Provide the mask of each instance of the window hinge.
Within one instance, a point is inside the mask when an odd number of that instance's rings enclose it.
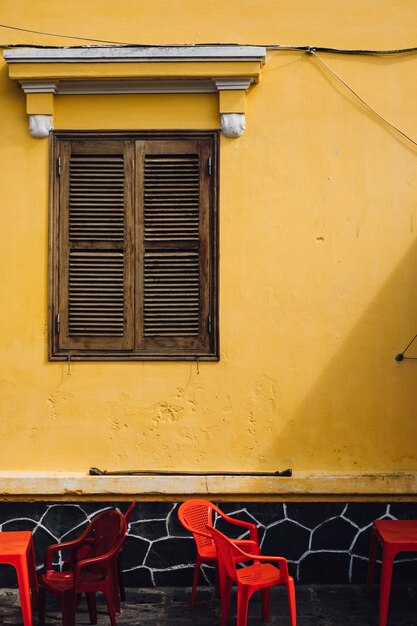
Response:
[[[208,160],[208,175],[211,176],[212,174],[212,157],[209,157]]]
[[[59,312],[56,316],[56,334],[59,334],[60,332],[60,316]]]
[[[57,157],[56,166],[56,171],[58,178],[61,174],[61,158],[59,157]]]
[[[208,316],[208,333],[211,334],[212,332],[212,317],[210,313]]]

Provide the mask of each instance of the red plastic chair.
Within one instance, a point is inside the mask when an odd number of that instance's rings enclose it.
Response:
[[[237,626],[247,626],[248,605],[250,598],[255,591],[261,590],[262,621],[269,621],[270,609],[270,589],[272,585],[284,584],[287,589],[291,626],[296,626],[296,606],[294,581],[288,572],[288,564],[285,558],[277,556],[250,555],[242,550],[216,529],[209,527],[209,532],[216,544],[220,567],[224,570],[225,575],[223,585],[222,609],[221,626],[225,626],[229,614],[232,583],[237,583]],[[236,569],[236,556],[253,560],[255,564]],[[278,568],[270,563],[278,563]]]
[[[93,555],[94,536],[87,536],[84,542],[77,550],[77,554],[76,559],[77,561],[88,558]],[[120,553],[117,560],[118,580],[120,599],[121,601],[125,601],[126,597],[125,592],[125,588],[123,579],[122,554]],[[127,526],[129,525],[129,521],[137,502],[133,500],[124,514]],[[69,569],[71,566],[68,558],[64,565],[64,569]],[[117,610],[120,611],[120,603]]]
[[[210,502],[205,500],[191,500],[181,504],[178,510],[178,516],[180,521],[185,528],[192,533],[196,544],[197,552],[193,578],[191,599],[190,602],[190,610],[195,606],[195,598],[200,568],[203,563],[211,563],[216,565],[216,588],[222,597],[222,571],[217,567],[218,561],[215,543],[208,531],[213,525],[213,513],[215,512],[220,518],[233,525],[249,531],[250,539],[234,539],[233,543],[241,548],[243,548],[253,555],[260,554],[257,528],[255,524],[231,517],[223,513],[217,506]],[[251,558],[251,556],[243,557],[238,556],[237,561],[245,561]]]
[[[117,574],[117,558],[123,546],[127,532],[127,525],[124,517],[118,510],[105,511],[94,518],[81,536],[75,540],[49,546],[46,551],[44,573],[40,575],[39,586],[39,626],[44,626],[45,620],[45,609],[46,591],[60,599],[63,619],[63,626],[75,626],[76,596],[86,592],[91,624],[97,624],[96,592],[101,591],[105,596],[112,626],[116,626],[116,615],[118,608],[119,595],[117,588],[118,581]],[[66,571],[55,571],[52,564],[52,560],[55,553],[62,550],[67,550],[71,551],[70,569]],[[89,544],[90,556],[78,561],[78,550],[91,535],[94,541]]]

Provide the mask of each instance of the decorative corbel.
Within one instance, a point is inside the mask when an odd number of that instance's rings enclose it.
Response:
[[[221,131],[226,137],[231,138],[236,138],[242,135],[246,127],[245,114],[239,113],[221,113],[220,117],[221,119]]]
[[[221,128],[223,135],[229,138],[236,138],[242,135],[246,127],[245,111],[246,99],[246,92],[252,81],[248,78],[237,79],[220,79],[215,81],[216,87],[219,93],[219,105]]]
[[[57,91],[57,85],[53,82],[42,82],[22,81],[21,85],[26,95],[26,109],[29,120],[29,133],[34,138],[47,138],[50,132],[53,128],[54,96]]]
[[[53,116],[48,114],[49,115],[37,114],[32,114],[28,116],[29,118],[29,131],[30,135],[34,138],[47,138],[50,132],[53,128]]]

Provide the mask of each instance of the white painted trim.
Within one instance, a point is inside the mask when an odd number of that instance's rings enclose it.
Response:
[[[53,128],[53,115],[43,115],[37,114],[35,115],[29,115],[29,131],[30,135],[34,138],[47,138],[50,132]]]
[[[149,500],[156,500],[194,496],[217,497],[238,500],[256,498],[265,501],[296,499],[335,499],[347,501],[351,499],[391,499],[400,498],[417,500],[417,473],[338,474],[297,472],[292,477],[226,476],[186,476],[180,475],[164,476],[158,475],[136,476],[89,476],[81,472],[39,472],[0,471],[0,497],[11,500],[16,496],[43,499],[50,497],[63,497],[69,499],[91,499],[138,496]]]
[[[238,62],[242,61],[265,62],[267,48],[258,46],[221,45],[215,46],[203,46],[156,46],[152,47],[142,46],[105,46],[49,48],[21,48],[4,50],[4,58],[9,63],[76,63],[131,62],[191,62],[195,61],[210,62],[222,62],[227,61]]]
[[[58,95],[107,95],[130,94],[146,94],[150,93],[165,94],[188,93],[217,93],[215,83],[209,79],[197,79],[163,80],[122,79],[124,80],[72,80],[58,81],[50,84],[52,90],[52,84],[55,89],[54,93]],[[37,93],[36,81],[21,81],[22,89],[27,93]],[[40,83],[41,88],[40,93],[45,89],[44,83]]]
[[[127,94],[153,94],[216,93],[221,90],[247,90],[252,82],[252,77],[240,79],[186,79],[145,79],[81,80],[33,81],[19,81],[25,94],[32,93],[50,93],[60,95],[104,95]]]
[[[246,91],[254,80],[248,77],[249,78],[230,78],[214,79],[215,84],[218,91],[225,90],[242,90]]]
[[[32,93],[49,93],[56,94],[58,91],[58,84],[54,81],[21,81],[20,84],[25,94]]]
[[[221,131],[226,137],[231,138],[236,138],[242,135],[245,130],[246,124],[245,114],[241,113],[223,113],[220,115],[221,121]]]

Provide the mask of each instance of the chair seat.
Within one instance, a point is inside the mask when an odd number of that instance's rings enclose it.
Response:
[[[40,582],[44,588],[53,593],[58,593],[73,588],[73,573],[70,571],[51,571],[40,576]],[[103,581],[106,576],[106,570],[96,565],[81,572],[78,578],[78,584],[83,586],[90,585],[94,585]]]
[[[255,563],[254,565],[248,566],[237,570],[237,576],[239,584],[248,585],[252,585],[256,584],[257,587],[270,586],[273,584],[277,584],[281,582],[281,577],[279,569],[268,563]]]

